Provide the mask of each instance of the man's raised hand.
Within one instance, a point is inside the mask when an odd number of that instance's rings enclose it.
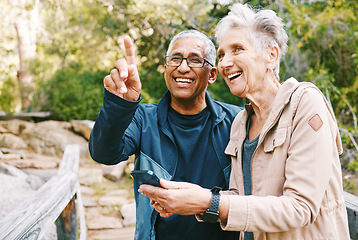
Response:
[[[126,59],[123,58],[116,61],[115,64],[115,68],[111,70],[110,75],[107,75],[103,80],[106,90],[118,96],[127,100],[133,101],[137,101],[139,99],[141,88],[141,84],[136,64],[135,57],[134,48],[132,40],[129,36],[124,36],[124,43],[126,54]]]

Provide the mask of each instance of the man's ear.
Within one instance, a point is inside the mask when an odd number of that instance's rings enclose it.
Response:
[[[275,45],[267,48],[267,58],[268,66],[270,69],[274,69],[277,65],[279,60],[279,51],[278,46]]]
[[[212,67],[209,74],[208,84],[210,85],[214,83],[216,81],[217,77],[217,69],[216,67]]]

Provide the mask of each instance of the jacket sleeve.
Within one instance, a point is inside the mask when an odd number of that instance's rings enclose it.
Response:
[[[288,148],[284,175],[283,196],[249,196],[229,195],[229,210],[228,221],[222,224],[223,230],[240,231],[281,232],[303,227],[311,224],[315,221],[321,210],[321,204],[327,191],[330,181],[334,181],[337,185],[339,182],[339,161],[337,145],[336,141],[338,130],[335,120],[327,107],[322,95],[316,89],[310,88],[305,91],[298,104],[297,111],[292,123],[291,138]],[[313,117],[316,122],[312,124]],[[338,202],[342,199],[336,199]]]
[[[91,133],[89,141],[89,151],[93,160],[100,163],[108,165],[112,165],[128,159],[129,155],[131,155],[136,151],[140,135],[140,126],[139,121],[136,117],[135,114],[140,102],[141,97],[135,102],[125,100],[111,93],[105,89],[104,94],[103,105],[98,115]]]

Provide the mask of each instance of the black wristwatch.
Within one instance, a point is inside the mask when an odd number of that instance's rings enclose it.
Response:
[[[209,223],[216,223],[219,217],[219,213],[218,209],[220,204],[220,190],[221,192],[222,188],[216,186],[211,189],[212,195],[210,206],[204,213],[202,217],[202,220]]]

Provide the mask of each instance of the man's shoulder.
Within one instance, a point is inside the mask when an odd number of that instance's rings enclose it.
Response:
[[[157,112],[158,107],[158,103],[142,103],[138,105],[138,107],[137,111],[139,110],[141,112],[148,114],[156,114]]]
[[[244,109],[245,108],[236,105],[222,102],[221,101],[213,100],[214,104],[215,104],[219,107],[223,109],[224,111],[228,111],[232,113],[236,114]]]

